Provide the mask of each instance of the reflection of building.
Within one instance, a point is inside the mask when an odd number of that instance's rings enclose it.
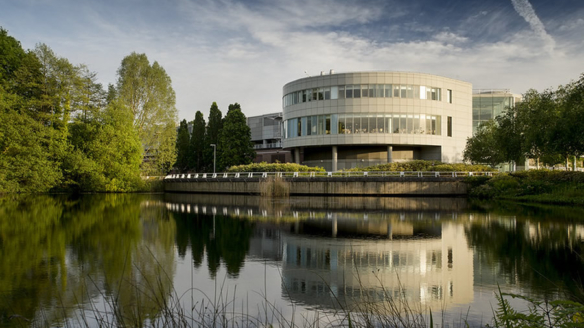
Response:
[[[391,72],[363,72],[335,74],[303,78],[284,85],[283,108],[283,148],[293,150],[295,162],[314,166],[323,166],[328,170],[333,170],[391,162],[395,160],[428,159],[449,162],[460,162],[467,137],[471,136],[471,120],[472,88],[470,83],[434,75],[419,73]]]
[[[504,112],[508,107],[514,107],[517,102],[521,101],[521,96],[519,95],[510,93],[510,91],[505,89],[491,90],[477,89],[479,90],[473,90],[473,99],[472,103],[473,117],[473,135],[480,124],[495,118]]]
[[[364,302],[378,303],[390,296],[396,298],[404,294],[413,309],[418,305],[436,308],[444,308],[454,304],[467,304],[473,301],[473,251],[468,247],[462,226],[443,223],[441,239],[372,240],[330,239],[287,234],[283,240],[285,257],[283,267],[284,291],[292,300],[309,305],[328,307],[336,307],[335,297],[345,305],[353,307]]]

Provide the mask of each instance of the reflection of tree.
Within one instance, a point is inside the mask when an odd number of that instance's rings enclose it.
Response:
[[[582,278],[580,274],[584,271],[584,251],[581,241],[563,225],[557,225],[552,222],[538,223],[531,223],[523,221],[516,221],[515,224],[505,224],[501,222],[491,222],[485,225],[474,224],[464,229],[470,244],[486,254],[486,260],[490,266],[498,266],[502,274],[517,278],[519,282],[529,284],[532,291],[545,297],[552,297],[550,291],[561,288],[573,298],[580,301],[584,300],[584,295],[581,282]]]
[[[12,324],[19,325],[18,321],[9,321],[8,317],[14,314],[39,321],[44,325],[58,325],[77,308],[102,295],[119,296],[116,303],[119,313],[140,311],[143,320],[156,315],[160,310],[160,304],[148,304],[149,295],[143,293],[140,302],[136,302],[137,286],[144,286],[146,280],[163,287],[158,289],[158,300],[167,298],[173,283],[159,279],[166,276],[159,271],[164,269],[170,278],[174,272],[173,262],[174,221],[161,218],[163,209],[141,208],[140,204],[148,196],[111,194],[84,196],[77,198],[42,196],[0,198],[0,326]],[[155,209],[161,213],[152,213]]]
[[[192,255],[195,267],[199,267],[202,264],[205,253],[207,258],[208,268],[211,275],[215,276],[223,260],[228,274],[233,277],[237,277],[241,268],[244,264],[245,258],[248,252],[253,229],[253,224],[246,220],[236,219],[221,215],[212,215],[177,213],[173,213],[177,227],[177,244],[180,256],[184,257],[189,243],[191,247]]]

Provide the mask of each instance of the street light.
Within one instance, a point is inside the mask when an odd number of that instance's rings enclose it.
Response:
[[[213,173],[217,173],[215,172],[216,170],[216,144],[210,144],[210,146],[214,148],[214,152],[213,165],[214,163],[213,169]]]

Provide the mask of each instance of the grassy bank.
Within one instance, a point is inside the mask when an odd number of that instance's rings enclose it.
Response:
[[[470,185],[469,196],[473,198],[486,199],[500,199],[524,202],[529,202],[560,205],[584,205],[584,172],[539,170],[531,170],[506,174],[501,174],[492,178],[480,177],[468,178],[467,181]]]

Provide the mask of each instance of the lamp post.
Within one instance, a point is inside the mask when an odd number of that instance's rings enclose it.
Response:
[[[216,144],[210,144],[210,146],[214,148],[214,152],[213,155],[214,153],[213,162],[214,166],[213,167],[213,173],[217,173],[215,172],[216,170]]]

